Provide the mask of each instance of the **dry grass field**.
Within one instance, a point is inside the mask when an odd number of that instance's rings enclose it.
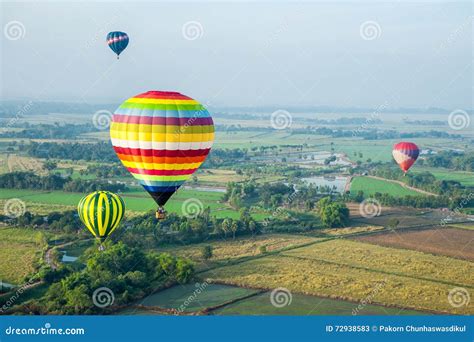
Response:
[[[38,232],[36,232],[30,229],[12,228],[0,228],[0,260],[2,261],[0,264],[0,280],[8,283],[17,284],[21,284],[24,277],[33,271],[33,263],[38,260],[39,260],[41,252],[43,246],[39,240]]]
[[[440,228],[420,231],[390,232],[355,238],[357,241],[366,242],[379,245],[392,247],[409,249],[433,254],[442,255],[474,261],[474,230],[453,228]]]
[[[296,293],[357,301],[366,300],[369,296],[372,302],[385,305],[417,310],[458,314],[474,314],[474,307],[472,303],[459,307],[452,306],[448,299],[449,291],[460,286],[470,291],[474,288],[474,264],[468,261],[442,256],[428,254],[417,251],[385,247],[358,241],[335,239],[288,250],[284,250],[277,254],[247,261],[237,264],[217,268],[203,274],[204,278],[210,281],[239,286],[266,289],[284,287]],[[370,236],[359,239],[373,238]]]
[[[317,260],[305,259],[297,259],[293,257],[276,255],[257,259],[234,265],[215,269],[203,274],[203,278],[210,281],[246,287],[269,289],[284,287],[295,293],[314,295],[332,298],[349,300],[358,302],[369,298],[373,304],[379,303],[384,305],[421,310],[441,312],[456,314],[474,314],[474,305],[471,301],[467,306],[454,307],[449,303],[448,296],[454,286],[432,281],[423,280],[371,271]]]
[[[331,263],[338,265],[347,266],[383,273],[392,274],[415,278],[449,283],[456,286],[461,286],[474,287],[474,264],[468,261],[460,260],[443,256],[436,256],[415,251],[384,247],[356,241],[344,240],[338,239],[288,251],[282,255],[305,259],[308,259]]]
[[[162,251],[166,251],[179,256],[187,257],[199,262],[203,261],[201,254],[202,247],[206,245],[212,245],[213,249],[213,257],[208,261],[223,261],[237,258],[253,256],[261,254],[260,247],[265,246],[267,252],[270,252],[299,245],[303,245],[309,243],[318,241],[319,239],[305,236],[278,234],[272,234],[268,235],[259,235],[252,238],[239,238],[235,240],[215,241],[211,242],[186,246],[180,246],[161,249]]]

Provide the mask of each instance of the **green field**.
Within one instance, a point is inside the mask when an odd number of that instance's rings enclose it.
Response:
[[[292,294],[290,304],[281,307],[277,307],[271,304],[270,296],[272,292],[268,292],[245,299],[216,310],[211,314],[220,315],[350,315],[354,314],[363,315],[423,315],[423,312],[396,308],[392,308],[369,304],[361,306],[361,309],[357,310],[359,304],[352,302],[298,294]]]
[[[58,210],[65,206],[63,209],[71,209],[76,207],[79,200],[86,194],[65,192],[59,191],[51,191],[31,190],[3,189],[0,193],[0,200],[7,200],[13,198],[18,198],[22,200],[26,203],[26,210],[36,212],[35,204],[60,206],[51,208],[51,211]],[[227,217],[236,218],[240,216],[239,212],[220,202],[223,194],[218,192],[180,189],[164,207],[169,212],[182,214],[182,209],[185,201],[189,199],[198,199],[202,204],[203,208],[210,207],[211,211],[211,215],[218,217]],[[152,210],[156,210],[156,204],[143,189],[135,188],[131,191],[120,194],[125,202],[126,210],[134,212],[146,212]],[[261,220],[269,215],[262,212],[251,213],[257,220]]]
[[[169,289],[164,290],[149,296],[137,303],[146,306],[157,306],[162,308],[179,310],[185,312],[190,312],[199,311],[222,304],[256,293],[258,291],[244,288],[223,285],[219,285],[203,283],[195,283],[197,284],[177,285]]]
[[[410,195],[413,196],[423,196],[423,194],[413,190],[402,187],[401,185],[393,182],[377,179],[366,177],[360,176],[352,178],[351,186],[350,190],[352,194],[356,194],[360,191],[363,191],[365,195],[371,196],[378,192],[379,193],[386,193],[392,196],[397,197],[401,197]]]
[[[439,180],[454,181],[459,181],[462,185],[467,186],[474,186],[474,172],[461,171],[457,171],[439,168],[430,168],[421,167],[412,171],[415,173],[419,173],[425,171],[427,171],[431,173]]]

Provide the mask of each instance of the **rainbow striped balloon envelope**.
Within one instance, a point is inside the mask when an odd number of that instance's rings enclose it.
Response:
[[[110,129],[110,133],[112,144],[117,155],[123,164],[140,183],[160,207],[164,205],[178,188],[196,171],[205,160],[211,149],[214,138],[214,126],[212,118],[206,108],[197,101],[189,97],[176,92],[160,91],[149,91],[128,99],[115,111]]]
[[[401,142],[395,145],[394,145],[392,153],[393,157],[402,170],[406,173],[409,169],[416,161],[419,155],[420,150],[416,144],[409,142]]]

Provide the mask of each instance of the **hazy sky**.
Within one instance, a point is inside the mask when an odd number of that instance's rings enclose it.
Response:
[[[455,3],[345,3],[332,1],[327,3],[239,3],[77,2],[71,3],[45,2],[3,3],[1,11],[2,35],[2,60],[1,81],[2,99],[33,98],[43,100],[83,101],[87,103],[106,102],[120,102],[138,93],[150,90],[175,90],[212,105],[258,106],[275,105],[391,106],[435,107],[472,109],[473,83],[473,11],[471,2]],[[118,61],[105,42],[105,35],[112,30],[126,31],[130,37],[130,44]]]

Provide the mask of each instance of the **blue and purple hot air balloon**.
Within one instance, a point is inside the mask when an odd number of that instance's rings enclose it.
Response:
[[[129,42],[129,38],[127,34],[123,32],[118,31],[114,31],[107,34],[107,43],[112,50],[116,53],[118,60],[120,54],[127,46]]]

